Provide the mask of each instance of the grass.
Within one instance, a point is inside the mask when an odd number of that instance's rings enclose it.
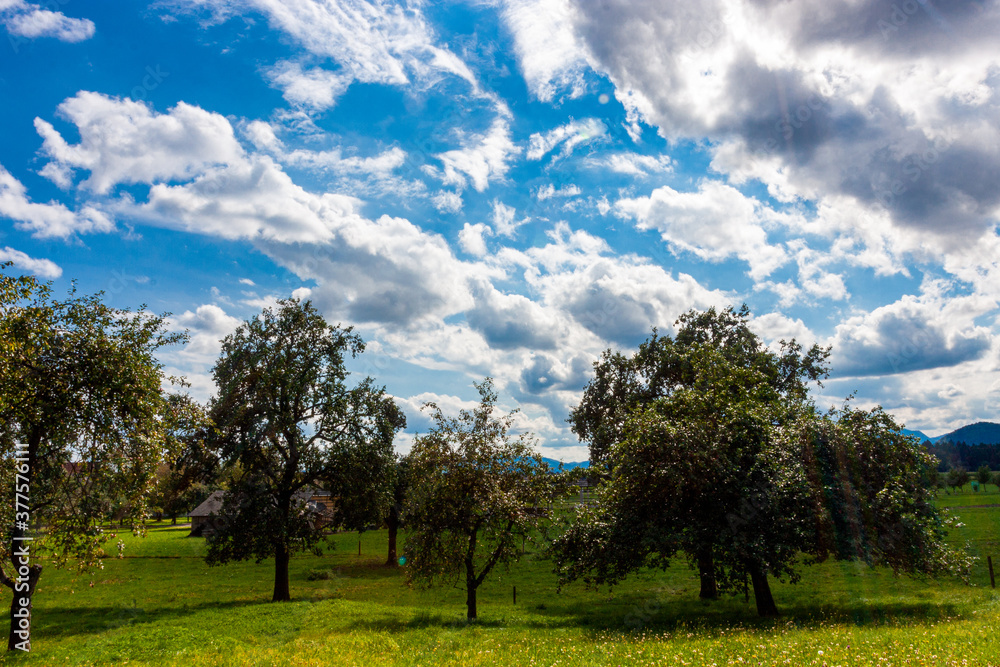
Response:
[[[465,624],[464,591],[448,587],[423,591],[406,588],[399,568],[384,568],[386,540],[384,530],[363,534],[360,558],[356,533],[335,536],[336,550],[324,556],[298,555],[291,563],[292,603],[269,604],[274,563],[241,563],[209,569],[201,559],[205,542],[165,523],[152,526],[146,539],[126,538],[128,558],[108,561],[103,570],[84,576],[46,568],[35,601],[33,652],[3,658],[10,664],[40,665],[87,664],[144,665],[453,665],[732,664],[858,665],[879,664],[1000,664],[1000,595],[990,589],[984,562],[974,572],[971,588],[957,581],[900,578],[853,564],[829,562],[804,569],[800,584],[774,583],[773,590],[783,617],[773,622],[756,619],[752,600],[730,597],[711,603],[699,602],[697,574],[680,561],[665,572],[645,570],[613,590],[589,591],[577,584],[557,593],[550,563],[531,551],[512,572],[486,580],[479,597],[480,622]],[[1000,556],[1000,507],[972,507],[956,499],[984,500],[982,492],[940,498],[965,524],[950,537],[958,543],[969,541],[976,554]],[[512,604],[512,587],[517,586],[517,605]]]

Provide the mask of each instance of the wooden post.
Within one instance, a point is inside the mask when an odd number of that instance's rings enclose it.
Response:
[[[516,589],[516,585],[514,586],[513,587],[513,604],[516,605],[517,599]]]
[[[991,556],[988,556],[987,559],[991,585],[991,587],[995,589],[996,587],[993,567],[992,560]]]

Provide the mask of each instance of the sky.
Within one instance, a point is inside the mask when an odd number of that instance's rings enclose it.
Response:
[[[565,423],[603,349],[634,350],[655,326],[668,335],[685,310],[748,304],[754,329],[771,346],[783,339],[833,346],[831,378],[813,392],[821,407],[839,405],[850,394],[860,406],[882,405],[908,427],[934,436],[978,420],[1000,421],[1000,2],[964,0],[693,0],[689,2],[608,0],[501,0],[392,3],[355,0],[173,0],[146,2],[0,0],[0,258],[65,290],[74,279],[85,293],[102,290],[111,305],[170,313],[169,326],[190,333],[189,343],[161,352],[166,372],[186,377],[200,401],[213,395],[211,372],[223,336],[282,297],[310,298],[331,323],[355,326],[368,347],[350,368],[385,385],[409,417],[400,452],[431,425],[420,405],[434,400],[448,413],[475,404],[474,381],[493,376],[505,408],[519,408],[517,427],[535,434],[542,454],[567,461],[586,460],[587,450]]]

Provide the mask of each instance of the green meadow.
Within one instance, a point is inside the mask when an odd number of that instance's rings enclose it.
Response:
[[[728,597],[712,603],[699,602],[697,574],[680,559],[667,571],[646,571],[613,589],[589,590],[577,583],[558,592],[550,563],[530,549],[516,568],[487,580],[480,592],[479,622],[465,624],[464,590],[452,586],[421,591],[407,587],[399,567],[385,567],[386,531],[367,532],[360,537],[354,533],[333,536],[334,548],[322,556],[296,555],[291,565],[292,603],[270,604],[273,562],[237,564],[210,568],[203,562],[204,540],[187,537],[187,527],[152,524],[145,538],[126,537],[126,558],[107,560],[104,569],[85,575],[45,568],[35,600],[32,653],[5,656],[6,663],[32,665],[594,665],[654,664],[677,665],[1000,665],[1000,595],[990,588],[985,555],[1000,561],[1000,496],[992,486],[985,492],[941,493],[940,502],[965,523],[950,536],[982,557],[968,586],[959,581],[901,578],[851,563],[829,562],[802,568],[803,578],[796,584],[774,582],[773,588],[782,618],[758,621],[752,598]]]

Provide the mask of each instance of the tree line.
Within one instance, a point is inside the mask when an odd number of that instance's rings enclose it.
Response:
[[[156,352],[186,339],[167,330],[166,316],[110,308],[96,295],[53,300],[50,285],[3,273],[0,327],[0,442],[5,462],[13,459],[15,441],[29,443],[32,526],[18,528],[12,512],[12,466],[4,466],[0,581],[15,590],[19,575],[13,553],[19,540],[31,531],[36,551],[57,566],[92,567],[109,555],[113,520],[141,535],[153,498],[169,516],[215,485],[226,489],[216,528],[208,541],[207,562],[274,559],[273,602],[291,599],[288,564],[297,552],[322,552],[330,530],[389,526],[388,564],[401,563],[410,584],[464,583],[468,619],[478,617],[476,592],[489,575],[516,562],[528,542],[535,542],[550,555],[561,584],[611,585],[643,567],[667,567],[679,558],[699,569],[702,598],[753,591],[760,615],[777,615],[768,577],[799,579],[799,553],[815,562],[830,558],[855,560],[918,575],[967,574],[970,559],[943,541],[950,519],[933,505],[935,459],[880,409],[818,411],[808,392],[828,374],[829,347],[804,350],[793,339],[771,350],[750,330],[747,307],[682,315],[672,337],[656,331],[631,355],[609,350],[594,364],[594,376],[568,421],[589,448],[597,501],[558,516],[552,503],[571,489],[572,477],[551,471],[535,449],[533,437],[514,428],[515,413],[501,414],[492,380],[477,383],[480,403],[454,417],[427,403],[433,427],[415,439],[409,456],[397,457],[393,442],[407,420],[390,395],[370,377],[352,383],[345,361],[364,352],[364,342],[351,328],[328,324],[309,301],[286,299],[246,321],[223,340],[221,354],[212,371],[217,393],[205,406],[182,391],[168,391]],[[27,616],[42,567],[32,564],[25,594],[12,596],[10,647]],[[320,522],[307,499],[316,488],[331,492],[331,506]],[[405,526],[405,542],[397,562],[397,532]]]

